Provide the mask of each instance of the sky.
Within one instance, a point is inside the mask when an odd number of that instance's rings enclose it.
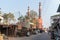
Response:
[[[40,1],[42,5],[42,13],[41,17],[42,15],[43,25],[45,27],[49,27],[51,23],[50,18],[52,15],[59,14],[55,11],[57,11],[59,4],[59,0],[0,0],[0,9],[1,7],[0,11],[1,9],[2,13],[6,13],[11,12],[14,14],[16,19],[19,17],[19,13],[20,11],[20,15],[25,15],[27,11],[28,6],[30,6],[30,10],[33,10],[37,12],[38,15],[38,11],[39,3]]]

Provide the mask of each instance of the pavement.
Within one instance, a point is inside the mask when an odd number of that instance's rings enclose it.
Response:
[[[47,34],[49,33],[43,32],[45,33],[40,33],[36,35],[32,35],[28,37],[9,37],[9,40],[51,40],[50,37],[51,36]]]

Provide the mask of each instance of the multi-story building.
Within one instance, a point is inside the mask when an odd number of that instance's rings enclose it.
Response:
[[[55,24],[56,26],[58,22],[60,25],[60,14],[56,14],[56,15],[51,16],[51,24],[53,28]],[[60,4],[57,11],[58,12],[60,13]]]
[[[60,14],[56,14],[56,15],[51,16],[51,30],[55,32],[54,33],[58,34],[59,36],[60,34]],[[58,12],[60,13],[60,4],[59,7],[57,11]]]
[[[58,22],[60,25],[60,14],[55,15],[51,16],[51,25],[53,29],[57,24]]]

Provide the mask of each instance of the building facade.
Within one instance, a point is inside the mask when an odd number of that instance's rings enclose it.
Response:
[[[60,24],[60,14],[55,15],[51,16],[51,24],[53,28],[57,22]]]

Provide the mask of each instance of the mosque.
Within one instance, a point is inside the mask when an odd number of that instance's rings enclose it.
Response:
[[[8,35],[13,35],[14,34],[15,36],[15,31],[17,27],[17,25],[7,25],[3,24],[4,22],[4,18],[2,14],[1,13],[0,11],[0,32],[5,34]],[[42,23],[41,10],[41,3],[39,3],[39,12],[38,10],[39,14],[39,17],[37,19],[38,22],[37,27],[35,24],[34,28],[37,28],[41,30],[43,29],[43,25],[42,24],[44,23]],[[28,11],[27,14],[29,18],[30,16],[30,10],[28,6]]]

